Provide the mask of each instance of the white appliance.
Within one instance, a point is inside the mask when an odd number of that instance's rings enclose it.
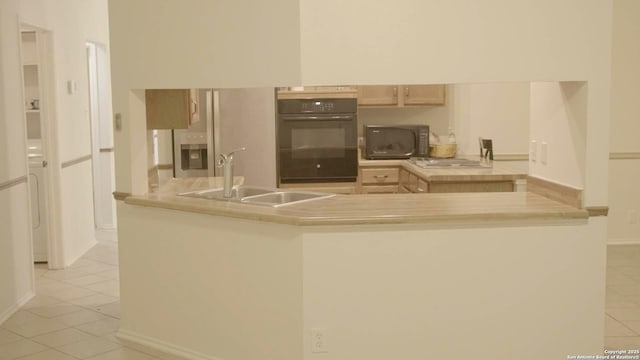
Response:
[[[40,140],[29,140],[28,148],[29,168],[30,201],[31,203],[31,218],[33,241],[34,262],[48,262],[48,234],[47,201],[46,191],[47,191],[46,169],[47,164],[43,157],[41,144]]]

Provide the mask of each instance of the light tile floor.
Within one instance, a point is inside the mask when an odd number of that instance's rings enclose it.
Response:
[[[114,337],[120,319],[117,243],[110,233],[100,233],[99,243],[72,266],[64,270],[48,270],[46,265],[35,265],[37,296],[0,326],[0,360],[73,360],[80,359],[103,360],[174,360],[180,358],[135,344],[125,342]],[[605,345],[606,349],[640,349],[640,245],[628,246],[608,246],[606,313],[605,325],[606,329]]]
[[[35,264],[35,270],[37,295],[9,319],[0,325],[0,360],[73,360],[80,359],[103,360],[173,360],[181,358],[117,339],[115,335],[119,325],[120,311],[117,243],[114,233],[102,232],[97,234],[98,244],[66,270],[48,270],[46,264]]]
[[[607,265],[606,294],[605,349],[640,349],[640,245],[628,245],[624,246],[608,246]]]

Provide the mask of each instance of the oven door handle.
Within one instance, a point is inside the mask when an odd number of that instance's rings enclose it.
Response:
[[[285,117],[281,117],[282,120],[287,121],[300,121],[319,120],[323,121],[340,120],[349,121],[354,120],[356,119],[352,116],[336,115],[338,116],[297,116]]]

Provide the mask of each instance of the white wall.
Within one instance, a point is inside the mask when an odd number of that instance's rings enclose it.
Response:
[[[70,265],[81,256],[95,244],[95,236],[93,206],[93,188],[90,186],[78,186],[82,184],[92,183],[91,162],[86,161],[62,170],[61,183],[62,211],[64,215],[62,218],[62,226],[64,230],[63,248],[66,265]]]
[[[49,160],[50,166],[59,167],[64,163],[91,154],[91,134],[90,129],[87,61],[85,43],[91,41],[105,45],[108,50],[109,41],[107,0],[65,0],[53,2],[42,0],[20,0],[19,14],[21,21],[27,24],[51,31],[53,39],[54,100],[52,105],[55,109],[55,120],[49,124],[55,137],[52,142],[57,149]],[[78,217],[78,214],[93,214],[93,205],[92,196],[85,196],[93,191],[90,161],[59,169],[60,181],[51,191],[61,194],[59,201],[52,203],[52,212],[59,216],[61,224],[58,236],[62,241],[63,265],[70,265],[95,242],[93,217],[84,216]],[[72,95],[67,92],[67,81],[76,81],[78,91]]]
[[[298,70],[302,85],[352,84],[468,83],[575,80],[589,82],[585,190],[586,205],[607,205],[607,155],[600,150],[609,143],[599,141],[599,136],[608,139],[609,113],[611,0],[524,1],[494,0],[475,1],[471,0],[404,0],[372,3],[364,0],[286,1],[268,6],[252,2],[251,11],[238,12],[241,5],[193,0],[188,7],[171,0],[159,11],[147,11],[154,6],[150,0],[133,3],[121,0],[111,2],[114,78],[115,110],[123,113],[125,123],[133,124],[144,120],[131,118],[126,97],[130,89],[154,87],[238,87],[296,85]],[[145,135],[129,133],[127,128],[118,139],[134,150]],[[130,190],[138,180],[126,177],[131,170],[124,170],[118,182],[124,192]],[[129,167],[131,159],[124,150],[117,167]],[[216,24],[232,23],[221,38]],[[191,41],[196,33],[209,41]],[[236,32],[235,23],[240,23],[247,28]],[[173,56],[194,51],[196,56]],[[255,20],[256,11],[263,11],[265,15]],[[244,44],[245,52],[238,51],[237,44]],[[261,65],[247,67],[249,60]],[[202,18],[209,16],[210,21],[203,23]],[[257,54],[267,46],[270,51]],[[211,56],[203,61],[202,54]]]
[[[220,149],[224,153],[246,146],[246,151],[235,153],[234,158],[234,175],[245,177],[244,184],[271,187],[276,187],[276,149],[275,140],[276,136],[275,129],[275,93],[273,88],[255,88],[251,89],[220,90],[219,101],[220,118],[213,121],[219,121],[221,145]]]
[[[566,82],[562,83],[552,82],[539,82],[531,84],[530,123],[530,139],[536,142],[537,157],[530,156],[530,175],[578,188],[583,188],[585,184],[587,113],[587,85],[582,82]],[[547,151],[546,160],[544,156],[543,143],[546,143]],[[593,146],[600,146],[606,148],[604,144],[593,144]]]
[[[613,16],[612,67],[611,112],[611,124],[610,151],[614,153],[632,153],[634,159],[611,159],[609,165],[609,175],[610,181],[609,188],[610,204],[609,219],[610,223],[608,236],[610,241],[619,243],[640,242],[640,195],[637,190],[637,185],[640,181],[640,141],[638,137],[640,133],[640,89],[638,85],[640,81],[640,42],[637,37],[640,32],[640,2],[633,0],[614,0]]]
[[[164,0],[161,7],[156,0],[114,0],[109,2],[112,43],[112,63],[115,76],[129,89],[154,88],[230,88],[295,83],[300,81],[299,49],[298,0],[278,0],[266,2],[258,0],[242,1],[225,0],[219,1],[197,0]]]
[[[301,54],[303,84],[365,84],[476,83],[502,81],[554,80],[589,80],[593,73],[605,70],[592,65],[599,64],[606,66],[607,51],[599,55],[593,50],[609,48],[610,2],[597,0],[535,1],[489,0],[476,1],[470,0],[411,0],[379,1],[374,4],[366,0],[328,0],[324,1],[300,0],[300,24]]]
[[[585,171],[585,201],[588,206],[607,205],[607,155],[603,148],[608,148],[611,32],[612,1],[590,0],[542,1],[474,0],[402,0],[371,3],[365,0],[333,0],[321,1],[301,0],[300,8],[302,85],[349,84],[478,83],[524,81],[588,81],[587,145]],[[552,179],[560,180],[563,174],[548,173]]]
[[[393,108],[372,108],[360,107],[358,111],[359,133],[364,124],[390,125],[395,124],[429,124],[430,129],[446,140],[450,126],[454,129],[458,146],[458,153],[465,155],[479,155],[478,137],[492,139],[494,144],[494,154],[523,155],[528,154],[529,116],[529,82],[511,83],[458,84],[446,86],[446,100],[443,106]]]
[[[292,226],[124,204],[119,202],[120,234],[128,240],[120,244],[122,279],[122,320],[119,334],[166,349],[191,352],[195,358],[305,360],[369,359],[376,360],[470,359],[513,360],[565,359],[568,354],[601,354],[604,338],[605,239],[606,217],[590,218],[588,224],[571,222],[561,225],[535,226],[443,228],[426,224],[331,226]],[[327,328],[329,353],[311,353],[311,328]],[[167,293],[167,285],[176,291]]]
[[[529,138],[529,83],[523,82],[512,83],[459,84],[454,86],[453,101],[454,105],[453,120],[458,146],[458,152],[464,154],[479,155],[479,147],[478,138],[481,137],[493,140],[494,155],[526,155],[528,151],[527,143]]]
[[[128,205],[118,201],[119,235],[128,240],[120,242],[120,266],[124,275],[121,279],[122,303],[122,316],[118,335],[149,341],[151,346],[168,346],[169,351],[185,351],[195,359],[251,359],[302,360],[302,302],[301,255],[302,241],[296,233],[299,228],[258,221],[226,218],[186,212]],[[173,291],[166,292],[168,284]],[[166,311],[170,308],[180,311]]]
[[[605,261],[603,239],[606,229],[606,218],[590,219],[589,225],[432,229],[428,225],[404,226],[366,226],[308,230],[303,236],[304,359],[313,360],[363,359],[455,359],[512,360],[565,359],[568,354],[601,354],[603,345],[604,273]],[[327,330],[329,353],[310,353],[312,328],[323,328]]]
[[[5,0],[0,3],[0,184],[23,177],[27,175],[25,122],[23,111],[23,99],[21,91],[15,91],[22,88],[20,75],[19,38],[17,16],[18,0]],[[19,305],[33,295],[33,280],[31,234],[31,226],[29,218],[29,200],[27,183],[24,182],[0,191],[0,324],[13,313]]]
[[[640,42],[638,37],[640,33],[640,2],[633,0],[613,0],[613,7],[612,71],[611,105],[611,152],[640,152],[640,141],[637,136],[640,132],[640,90],[637,86],[640,82]]]
[[[640,243],[640,197],[638,194],[638,184],[640,184],[640,160],[635,159],[633,160],[611,160],[609,166],[609,173],[611,177],[610,188],[610,203],[609,216],[608,239],[610,243]]]
[[[281,0],[266,2],[258,0],[244,1],[168,0],[163,2],[161,8],[155,0],[130,1],[126,0],[111,0],[109,6],[112,47],[112,77],[114,112],[122,114],[123,128],[116,133],[116,189],[121,192],[146,193],[146,172],[139,169],[141,162],[137,154],[144,150],[144,135],[140,120],[134,113],[143,114],[144,97],[129,94],[129,90],[149,88],[231,88],[282,85],[300,83],[299,34],[299,5],[297,0]]]

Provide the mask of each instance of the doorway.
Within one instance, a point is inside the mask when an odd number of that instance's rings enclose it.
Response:
[[[111,89],[107,51],[104,45],[93,42],[86,42],[89,86],[89,104],[91,124],[92,142],[94,220],[97,231],[114,231],[116,227],[116,206],[112,194],[115,190],[114,151],[113,141]]]
[[[49,209],[50,179],[47,168],[49,157],[47,149],[48,138],[47,134],[48,122],[48,117],[51,113],[50,99],[47,95],[47,53],[43,44],[47,37],[46,32],[36,28],[22,25],[20,31],[20,56],[22,68],[22,76],[24,107],[24,113],[29,174],[28,176],[30,207],[30,217],[32,229],[32,243],[33,261],[37,263],[49,263],[50,251],[50,226],[51,218]]]

